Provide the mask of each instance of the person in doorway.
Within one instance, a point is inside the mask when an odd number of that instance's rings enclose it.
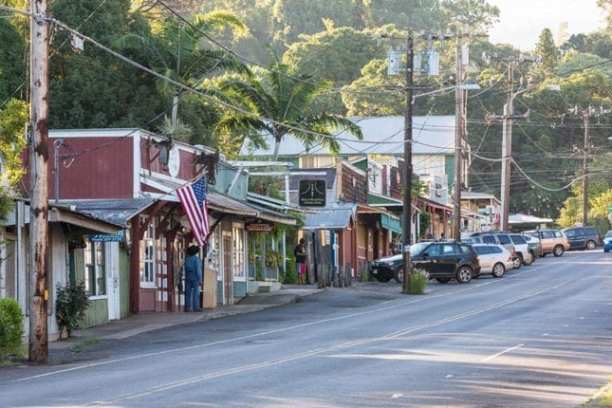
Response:
[[[196,246],[190,246],[187,250],[187,254],[184,265],[185,277],[185,312],[197,312],[202,310],[200,304],[200,286],[202,282],[202,262],[198,255],[200,249]]]
[[[306,284],[306,255],[305,240],[302,238],[296,246],[294,250],[294,254],[296,262],[296,266],[298,278],[298,284]]]

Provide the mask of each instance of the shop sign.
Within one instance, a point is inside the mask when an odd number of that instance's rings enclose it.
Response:
[[[247,225],[245,227],[247,231],[252,232],[263,232],[268,233],[272,232],[274,227],[272,224],[264,223],[253,223],[249,224],[245,224]]]
[[[101,234],[89,235],[88,238],[91,242],[121,242],[125,239],[124,231],[121,231],[115,234]]]
[[[326,185],[325,180],[301,180],[299,186],[299,206],[304,207],[326,207]]]

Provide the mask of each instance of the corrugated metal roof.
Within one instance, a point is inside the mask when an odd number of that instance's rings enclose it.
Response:
[[[356,205],[352,204],[342,204],[335,207],[329,207],[314,211],[305,213],[304,225],[303,229],[308,230],[325,230],[344,229],[348,227],[351,219],[355,213]]]
[[[338,138],[350,140],[340,142],[340,154],[352,155],[365,154],[380,154],[397,155],[403,153],[404,121],[403,116],[388,116],[384,117],[360,117],[348,118],[360,126],[365,137],[361,142],[346,132],[342,132],[337,135]],[[413,117],[413,137],[415,141],[413,145],[413,154],[454,154],[454,132],[455,120],[454,116]],[[282,141],[279,152],[279,156],[295,156],[303,154],[331,154],[328,150],[320,146],[312,146],[308,149],[292,135],[288,135]],[[273,156],[274,144],[272,135],[263,135],[267,143],[267,149],[251,149],[247,140],[241,151],[242,156]]]
[[[154,204],[156,200],[151,198],[144,198],[142,199],[114,200],[99,200],[85,201],[63,202],[61,203],[73,208],[78,212],[116,225],[127,226],[127,222]]]

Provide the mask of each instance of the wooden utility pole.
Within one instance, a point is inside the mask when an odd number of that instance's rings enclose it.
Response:
[[[514,77],[514,71],[517,61],[511,61],[508,70],[508,80],[510,85],[509,94],[507,102],[504,106],[504,111],[502,116],[492,115],[488,116],[487,120],[491,122],[501,122],[503,126],[502,155],[501,184],[501,199],[502,203],[501,226],[502,231],[509,231],[509,221],[511,174],[513,160],[512,153],[513,120],[517,120],[529,118],[529,111],[522,115],[514,115],[514,102],[516,98],[523,93],[528,92],[528,88],[521,89],[515,92],[513,89]]]
[[[589,161],[591,143],[590,136],[590,118],[593,110],[589,107],[583,114],[584,128],[584,150],[582,174],[583,176],[582,184],[583,196],[583,216],[582,218],[584,226],[587,226],[588,222],[589,202],[588,187],[589,187],[588,178],[588,159]]]
[[[412,272],[412,265],[410,257],[410,250],[412,230],[412,178],[413,174],[412,153],[413,107],[414,58],[414,39],[411,31],[407,38],[406,58],[407,62],[405,75],[406,77],[406,108],[405,112],[404,153],[404,179],[405,181],[403,199],[403,223],[402,234],[403,238],[402,249],[404,264],[404,279],[403,292],[408,294],[410,290],[410,283]]]
[[[464,138],[463,134],[464,112],[464,90],[463,83],[464,79],[463,58],[463,49],[462,36],[458,34],[457,38],[456,61],[456,79],[455,102],[455,185],[453,201],[454,206],[453,217],[454,215],[453,228],[453,238],[458,241],[461,239],[461,192],[463,185],[462,179],[463,161],[463,142]]]
[[[31,294],[29,323],[29,360],[38,363],[46,363],[48,356],[47,303],[48,299],[47,277],[48,267],[47,261],[48,241],[48,155],[49,151],[48,140],[48,76],[49,36],[48,21],[46,21],[48,0],[30,0],[31,12],[31,121],[30,166],[31,187],[30,204],[31,208],[30,229],[30,246],[31,268],[30,272],[31,280],[30,288]]]

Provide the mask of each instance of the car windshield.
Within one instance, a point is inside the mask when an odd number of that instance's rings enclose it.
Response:
[[[605,236],[607,238],[612,238],[612,231],[608,231]]]
[[[410,249],[411,256],[416,256],[420,255],[423,251],[425,249],[430,246],[430,243],[417,243],[419,244],[412,245]]]

